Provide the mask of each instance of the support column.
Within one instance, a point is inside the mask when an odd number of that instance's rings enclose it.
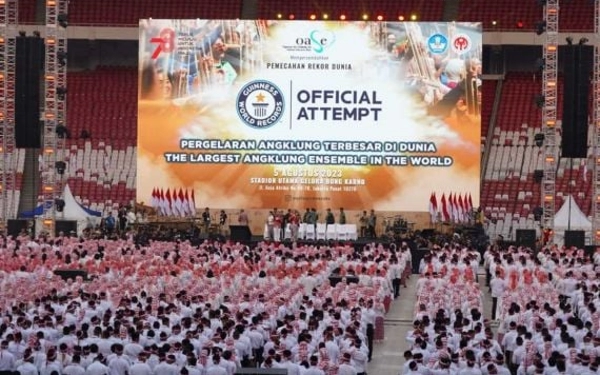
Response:
[[[57,162],[63,162],[65,146],[65,134],[59,135],[58,128],[66,126],[67,64],[67,39],[66,28],[68,24],[68,0],[46,0],[45,51],[44,98],[44,109],[42,113],[43,129],[41,179],[43,206],[44,229],[53,235],[54,229],[54,223],[57,217],[55,201],[61,199],[63,187],[63,175],[58,173]]]
[[[592,143],[593,151],[593,166],[592,205],[592,243],[596,245],[600,243],[600,0],[595,0],[594,33],[595,34],[594,49],[593,88],[593,118],[594,134]]]
[[[546,29],[545,38],[543,46],[543,57],[545,65],[542,82],[542,92],[545,99],[545,103],[542,112],[542,132],[544,136],[544,172],[541,196],[543,212],[541,225],[546,229],[553,230],[554,226],[556,187],[556,175],[558,159],[558,150],[556,125],[557,119],[557,91],[558,41],[559,0],[547,0],[544,9],[544,19],[546,23]]]
[[[16,185],[17,164],[18,160],[14,134],[15,118],[15,101],[16,42],[18,17],[18,5],[17,0],[5,0],[0,2],[0,130],[0,173],[1,177],[0,186],[0,200],[1,198],[0,222],[5,225],[7,220],[15,218],[17,214],[18,201],[13,193],[19,189]]]

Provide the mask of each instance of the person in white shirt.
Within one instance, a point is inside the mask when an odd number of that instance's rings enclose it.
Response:
[[[318,357],[316,356],[311,356],[310,359],[310,364],[307,364],[307,367],[303,368],[301,368],[301,375],[325,375],[325,372],[318,367]]]
[[[358,375],[358,374],[355,368],[351,365],[350,366],[351,356],[349,353],[345,353],[341,356],[338,371],[338,375]]]
[[[15,358],[13,354],[8,351],[8,347],[9,343],[4,339],[0,344],[0,373],[4,371],[13,371],[15,364]]]
[[[138,361],[130,366],[129,373],[129,375],[152,375],[154,374],[151,368],[146,362],[146,353],[141,353],[138,357]]]
[[[498,299],[502,297],[507,287],[506,282],[501,276],[502,275],[498,272],[494,278],[490,282],[490,286],[492,298],[492,320],[496,320],[497,315],[498,303]]]
[[[87,368],[85,374],[86,375],[110,375],[110,371],[108,367],[104,364],[105,359],[102,355],[98,355],[94,360]]]
[[[63,368],[62,374],[65,375],[84,375],[85,373],[85,369],[80,363],[81,359],[79,354],[74,354],[71,359],[71,363]]]

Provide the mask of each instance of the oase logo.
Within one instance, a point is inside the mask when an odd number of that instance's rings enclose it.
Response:
[[[336,38],[334,33],[330,31],[320,30],[313,30],[308,37],[300,37],[296,39],[296,44],[299,46],[309,47],[316,53],[322,53],[328,48],[334,44]]]

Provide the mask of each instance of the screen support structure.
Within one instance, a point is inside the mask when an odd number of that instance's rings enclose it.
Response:
[[[557,92],[558,34],[559,8],[559,0],[547,0],[544,9],[544,19],[546,23],[546,29],[545,38],[543,46],[543,57],[545,66],[543,71],[542,90],[544,96],[545,102],[542,112],[542,132],[544,135],[543,153],[544,157],[544,172],[541,195],[543,212],[541,226],[547,230],[553,230],[554,226],[556,187],[556,172],[558,151],[556,126],[557,120]]]
[[[15,193],[18,189],[16,183],[17,164],[18,160],[14,134],[15,118],[15,104],[14,100],[15,94],[16,50],[16,41],[18,21],[18,0],[3,0],[0,11],[0,152],[1,156],[0,165],[1,184],[0,189],[0,222],[5,225],[8,220],[16,217],[18,201]]]
[[[592,240],[595,245],[600,244],[600,44],[600,0],[595,0],[594,27],[594,36],[595,40],[594,47],[593,88],[593,108],[594,140],[592,145],[593,149],[593,172],[592,219]]]
[[[56,163],[62,160],[65,154],[65,141],[66,135],[58,136],[57,127],[62,126],[66,127],[66,91],[60,92],[67,89],[67,66],[66,62],[67,48],[66,18],[68,13],[68,0],[46,0],[45,31],[44,109],[42,114],[43,132],[42,162],[40,166],[43,203],[43,210],[44,230],[54,234],[54,224],[57,214],[54,202],[61,197],[63,184],[62,175],[57,172]]]

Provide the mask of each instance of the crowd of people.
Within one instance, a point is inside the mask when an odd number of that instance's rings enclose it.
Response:
[[[481,259],[480,254],[467,247],[449,244],[442,247],[435,247],[422,261],[420,267],[421,278],[417,281],[417,297],[413,329],[408,332],[406,339],[410,349],[403,354],[406,360],[401,374],[437,374],[482,375],[505,374],[584,375],[600,373],[600,300],[599,295],[600,251],[588,255],[582,250],[549,246],[536,253],[531,249],[511,246],[503,250],[491,245]],[[491,319],[486,319],[483,309],[481,287],[484,281],[493,298]],[[486,280],[477,280],[481,261],[487,274]]]
[[[296,245],[289,247],[273,243],[262,243],[252,246],[237,243],[206,241],[194,247],[188,240],[148,241],[147,245],[136,244],[132,239],[110,240],[61,237],[33,239],[25,236],[15,239],[3,236],[0,240],[0,374],[75,374],[104,375],[181,374],[232,375],[238,367],[285,368],[290,375],[309,374],[364,374],[373,353],[373,340],[382,337],[382,318],[391,299],[398,296],[411,251],[405,246],[371,244],[357,250],[349,245]],[[62,279],[53,272],[66,269],[84,270],[89,278]],[[330,281],[333,271],[341,280],[334,285]],[[348,282],[356,276],[358,282]]]

